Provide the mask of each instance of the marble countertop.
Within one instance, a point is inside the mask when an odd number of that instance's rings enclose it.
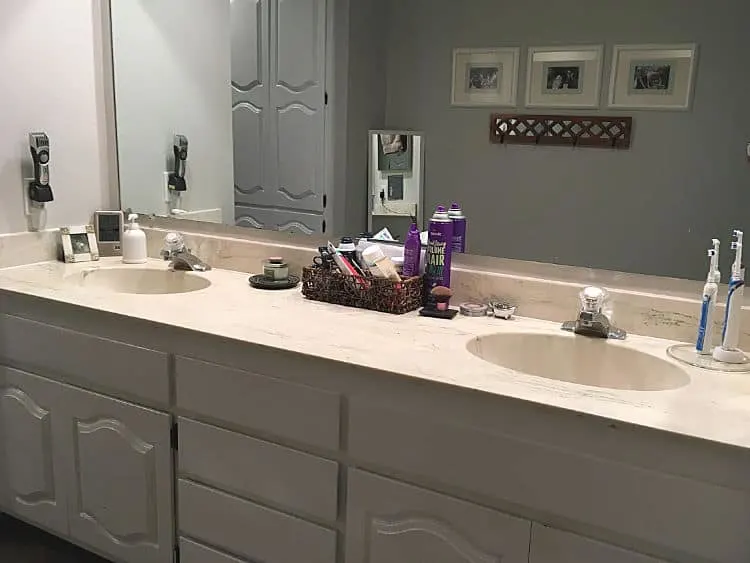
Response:
[[[204,273],[175,274],[205,277],[211,281],[209,288],[185,294],[149,295],[114,293],[82,286],[82,272],[95,268],[135,268],[166,269],[165,262],[153,260],[144,265],[126,266],[117,259],[104,259],[98,263],[72,264],[46,262],[0,270],[0,290],[20,293],[242,341],[390,372],[402,376],[417,378],[566,409],[624,422],[750,449],[750,374],[731,374],[684,367],[691,381],[679,389],[660,391],[612,390],[536,377],[485,362],[471,354],[465,346],[473,337],[505,332],[562,334],[557,323],[525,318],[503,321],[498,319],[457,317],[453,322],[424,318],[414,314],[396,316],[307,301],[298,290],[274,292],[257,291],[248,285],[246,274],[217,269]],[[666,350],[672,341],[632,335],[625,342],[606,342],[610,345],[628,347],[668,360]],[[371,354],[376,349],[386,353]]]

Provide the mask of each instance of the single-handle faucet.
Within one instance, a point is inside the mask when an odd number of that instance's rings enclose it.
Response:
[[[186,247],[183,235],[176,232],[170,232],[165,236],[164,247],[160,253],[163,258],[170,261],[169,265],[173,270],[194,271],[209,271],[211,267],[196,256]]]
[[[622,340],[628,335],[625,331],[614,326],[610,317],[605,311],[605,306],[609,298],[608,293],[602,288],[590,286],[584,289],[580,294],[581,303],[576,321],[567,321],[562,324],[562,329],[586,336]]]

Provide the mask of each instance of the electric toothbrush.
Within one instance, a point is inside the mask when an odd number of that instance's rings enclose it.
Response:
[[[713,358],[720,362],[736,364],[745,362],[746,358],[739,346],[741,311],[744,291],[745,275],[744,267],[742,263],[743,241],[743,232],[735,229],[734,236],[736,240],[732,242],[731,248],[736,251],[729,286],[721,345],[714,349]]]
[[[699,354],[708,355],[712,353],[712,348],[714,328],[715,320],[714,322],[719,283],[721,278],[718,264],[719,260],[719,253],[720,241],[717,239],[712,239],[713,248],[708,250],[708,255],[710,259],[710,265],[705,286],[703,290],[701,313],[695,351]]]

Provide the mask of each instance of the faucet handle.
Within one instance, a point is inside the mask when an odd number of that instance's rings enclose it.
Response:
[[[581,311],[588,313],[600,313],[608,297],[608,293],[602,288],[594,286],[590,286],[583,289],[579,295],[581,302]]]
[[[184,238],[182,234],[178,232],[170,232],[165,236],[164,243],[164,249],[171,253],[180,252],[185,249],[185,245]]]

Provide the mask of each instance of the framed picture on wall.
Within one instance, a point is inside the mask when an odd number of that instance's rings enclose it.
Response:
[[[452,106],[516,106],[518,75],[519,70],[520,48],[507,48],[481,49],[458,48],[453,51],[453,61]]]
[[[600,99],[603,52],[603,46],[598,46],[530,47],[528,54],[526,101],[526,107],[594,108],[599,107]]]
[[[697,46],[693,44],[675,44],[673,45],[618,45],[614,48],[610,81],[609,108],[635,109],[686,110],[690,108],[694,83],[697,53]]]

